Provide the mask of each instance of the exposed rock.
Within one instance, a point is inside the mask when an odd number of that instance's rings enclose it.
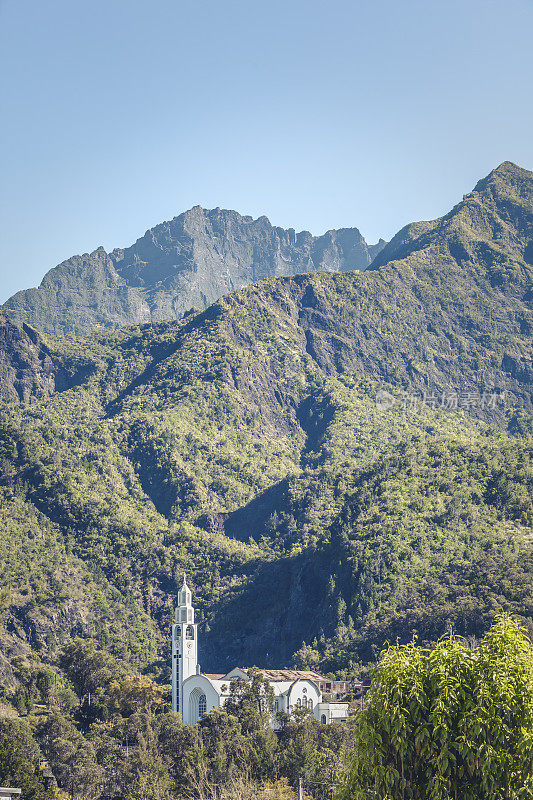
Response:
[[[50,396],[58,388],[62,388],[65,381],[64,373],[55,366],[54,358],[38,333],[26,324],[21,329],[14,325],[5,313],[0,310],[0,398],[6,402],[19,401],[28,402],[34,399]]]
[[[178,319],[191,307],[205,309],[223,295],[262,279],[320,270],[342,271],[366,268],[385,244],[383,240],[369,246],[356,228],[332,230],[317,238],[306,231],[298,233],[273,226],[265,216],[256,219],[219,208],[209,211],[197,206],[183,214],[148,231],[133,246],[108,253],[101,247],[90,254],[74,256],[48,272],[39,287],[19,292],[7,301],[4,307],[17,324],[26,322],[45,332],[61,335],[87,333],[97,327],[115,327],[153,321]]]

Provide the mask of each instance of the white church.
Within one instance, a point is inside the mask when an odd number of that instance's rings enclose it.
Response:
[[[225,674],[201,674],[198,662],[198,638],[191,593],[184,576],[183,585],[178,594],[178,603],[175,613],[175,621],[172,626],[172,706],[174,711],[180,713],[185,724],[194,725],[204,713],[223,706],[229,696],[231,679],[238,677],[249,679],[247,669],[235,668]],[[294,708],[306,708],[323,724],[347,720],[349,703],[343,702],[324,702],[321,691],[331,685],[330,680],[311,671],[259,669],[263,676],[270,684],[274,692],[275,700],[272,727],[277,728],[276,713],[281,712],[289,713]]]

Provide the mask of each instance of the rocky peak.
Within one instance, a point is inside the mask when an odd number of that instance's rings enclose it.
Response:
[[[84,334],[98,327],[115,327],[158,320],[176,320],[191,307],[205,309],[223,295],[261,279],[321,270],[342,271],[366,268],[384,244],[368,245],[357,228],[332,230],[317,238],[307,231],[298,232],[273,226],[265,215],[255,219],[232,210],[217,208],[210,210],[195,206],[189,210],[150,229],[130,247],[114,249],[109,255],[102,246],[91,253],[74,256],[48,272],[39,288],[19,292],[7,301],[4,307],[19,325],[25,321],[46,332],[62,335],[70,333]]]
[[[531,202],[532,193],[531,186],[533,176],[532,172],[509,161],[505,161],[493,170],[484,178],[477,183],[474,189],[475,192],[484,192],[492,190],[496,188],[506,196],[513,190]]]
[[[476,185],[448,214],[434,221],[413,223],[404,227],[378,254],[372,264],[372,268],[383,268],[388,262],[408,260],[414,269],[454,269],[457,265],[478,274],[480,278],[488,277],[493,286],[497,284],[511,292],[518,279],[521,286],[524,277],[513,274],[525,262],[529,264],[528,255],[533,237],[533,173],[508,162],[504,162]]]

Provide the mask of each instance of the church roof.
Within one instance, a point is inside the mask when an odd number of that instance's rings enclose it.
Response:
[[[264,678],[271,682],[282,681],[293,681],[301,679],[307,679],[315,682],[319,681],[322,682],[330,680],[313,671],[284,669],[269,669],[257,668]]]

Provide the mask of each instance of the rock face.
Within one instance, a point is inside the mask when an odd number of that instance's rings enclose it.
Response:
[[[57,389],[62,388],[65,381],[64,371],[56,366],[54,358],[37,332],[27,325],[20,329],[11,322],[6,314],[0,311],[0,398],[7,402],[25,402],[50,396]]]
[[[58,335],[87,333],[97,327],[117,328],[124,325],[178,319],[191,307],[205,309],[223,295],[262,279],[322,270],[334,272],[366,268],[386,243],[382,240],[369,246],[356,228],[332,230],[317,238],[305,230],[299,233],[272,226],[265,216],[256,219],[218,208],[209,211],[197,206],[183,214],[150,230],[130,248],[114,250],[110,255],[101,247],[90,254],[74,256],[48,272],[39,287],[19,292],[5,303],[4,308],[17,324],[27,323],[45,332]]]

